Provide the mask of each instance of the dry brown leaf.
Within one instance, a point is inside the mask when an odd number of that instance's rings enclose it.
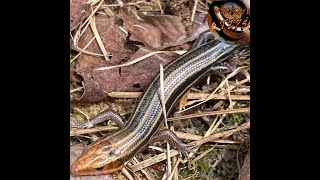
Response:
[[[82,153],[84,152],[85,148],[86,147],[82,144],[77,144],[70,147],[70,165],[78,158],[79,158]],[[88,176],[76,176],[70,173],[70,180],[90,180],[94,179],[99,180],[113,180],[113,178],[111,174],[106,175]]]
[[[112,54],[111,62],[120,62],[123,58],[128,58],[132,55],[134,50],[130,47],[125,45],[127,41],[126,38],[126,34],[122,31],[121,30],[117,24],[118,23],[118,19],[114,17],[108,18],[107,16],[103,15],[97,15],[95,18],[96,27],[99,33],[100,37],[107,52]],[[92,31],[91,28],[87,28],[83,34],[80,38],[78,43],[80,48],[83,49],[90,41],[94,36]],[[102,54],[101,50],[96,40],[94,40],[86,50],[90,52],[101,54]]]
[[[133,65],[128,66],[124,67],[121,68],[121,73],[120,82],[117,87],[116,90],[118,92],[124,91],[127,92],[144,91],[154,78],[160,71],[160,65],[161,63],[164,67],[165,66],[174,59],[172,57],[165,54],[158,54],[151,56]],[[150,50],[144,48],[140,48],[132,57],[130,61],[150,53]]]
[[[87,0],[70,0],[70,31],[72,31],[78,27],[85,18],[89,15],[90,10],[90,6],[91,5],[87,4]]]
[[[135,41],[141,42],[147,47],[158,50],[161,50],[165,48],[173,46],[177,46],[196,39],[200,33],[208,29],[207,25],[203,24],[196,27],[194,27],[198,30],[194,30],[189,36],[187,33],[182,22],[181,17],[177,16],[167,15],[149,16],[139,13],[139,17],[144,20],[143,21],[131,16],[126,8],[122,8],[119,12],[118,17],[123,20],[124,24],[124,28],[131,33],[130,40]]]
[[[117,17],[107,17],[103,15],[97,15],[95,18],[96,24],[99,34],[107,52],[112,54],[111,61],[106,62],[105,58],[88,55],[83,53],[77,58],[75,72],[84,79],[84,89],[83,94],[75,94],[71,97],[72,102],[97,102],[107,97],[107,92],[131,92],[144,91],[159,71],[160,62],[164,66],[174,59],[167,54],[157,54],[147,58],[140,62],[130,66],[101,71],[96,71],[97,68],[122,64],[126,62],[133,60],[147,54],[151,51],[154,51],[154,46],[161,46],[161,48],[174,46],[182,48],[187,48],[191,46],[184,46],[188,41],[193,40],[206,28],[200,26],[187,37],[183,26],[180,21],[179,17],[171,16],[141,16],[145,22],[139,21],[128,15],[122,8],[118,15],[123,19],[125,28],[133,28],[131,33],[131,40],[138,40],[132,37],[140,38],[140,42],[148,41],[152,45],[146,47],[142,47],[136,52],[135,52],[138,47],[133,44],[139,42],[127,40],[126,34],[118,27],[122,24]],[[80,38],[78,44],[80,48],[84,48],[94,36],[91,29],[87,28],[84,33]],[[95,39],[86,50],[90,52],[101,54],[101,51]]]
[[[102,57],[95,57],[83,54],[81,54],[77,63],[76,72],[84,78],[84,93],[81,98],[72,98],[73,102],[96,102],[101,100],[107,97],[106,92],[129,92],[144,91],[151,82],[155,76],[159,73],[159,67],[160,63],[166,65],[174,59],[172,57],[165,54],[157,54],[149,57],[135,64],[126,67],[110,69],[111,70],[97,71],[93,69],[106,66],[115,65],[114,61],[106,62]],[[129,61],[130,61],[149,53],[151,51],[144,48],[140,48],[132,57]]]
[[[83,84],[83,94],[80,94],[79,92],[72,94],[71,95],[70,100],[72,103],[83,102],[97,102],[106,98],[107,96],[108,95],[104,92],[103,91],[102,87],[96,82],[90,79],[85,79],[85,81]]]

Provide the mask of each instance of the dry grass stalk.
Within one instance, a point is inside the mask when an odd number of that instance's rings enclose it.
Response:
[[[134,179],[131,175],[126,168],[122,168],[121,171],[129,180],[134,180]]]
[[[195,0],[192,12],[191,17],[191,22],[193,22],[195,14],[197,8],[198,2],[200,0]]]
[[[175,169],[174,167],[173,174],[174,172],[173,179],[174,180],[178,180],[179,174],[179,172],[177,168]],[[178,159],[177,160],[177,156],[173,156],[175,157],[172,157],[172,163],[175,164],[176,164]]]
[[[250,108],[240,108],[238,109],[227,110],[213,111],[205,112],[193,114],[186,115],[180,116],[169,118],[168,117],[168,121],[172,121],[179,120],[187,119],[197,117],[213,115],[229,114],[242,113],[249,113]]]
[[[111,7],[124,6],[136,5],[147,2],[144,0],[143,1],[139,1],[130,3],[114,4],[106,4],[101,6],[101,9],[103,9]]]
[[[141,162],[136,164],[132,166],[130,166],[131,170],[134,172],[135,172],[149,166],[162,161],[167,159],[167,154],[165,153],[161,153],[161,154],[154,156],[146,160],[142,161]],[[176,150],[170,150],[170,157],[172,157],[177,155],[180,153]]]
[[[183,53],[182,54],[186,52],[186,51],[181,50],[177,50],[175,51],[157,51],[151,52],[145,55],[131,61],[127,63],[122,64],[114,66],[111,66],[103,67],[95,69],[96,70],[107,70],[111,69],[116,68],[127,66],[137,63],[153,55],[161,53],[173,53],[171,52],[179,54]]]
[[[212,147],[201,154],[192,160],[192,163],[194,163],[199,160],[205,156],[213,150],[214,150],[215,146]]]
[[[175,130],[175,134],[181,139],[192,140],[199,140],[204,137],[202,136],[193,134],[180,132],[176,131]],[[223,140],[219,139],[215,139],[209,142],[213,142],[218,143],[231,144],[239,144],[243,142],[239,141],[225,140]],[[207,133],[209,131],[208,129]],[[208,136],[204,136],[205,137],[209,136],[207,135]]]
[[[103,43],[96,27],[95,18],[96,17],[92,17],[91,21],[90,22],[90,26],[94,35],[95,38],[99,46],[99,47],[101,50],[106,61],[110,61],[109,56],[108,58],[108,54]]]
[[[197,146],[198,146],[207,142],[210,142],[211,140],[219,138],[226,135],[241,131],[247,129],[251,128],[250,127],[250,122],[249,122],[247,123],[246,123],[242,125],[237,128],[230,130],[214,134],[211,135],[207,137],[205,137],[195,142],[194,141],[196,147]]]
[[[244,67],[238,67],[238,68],[227,76],[219,85],[211,94],[210,96],[209,96],[203,101],[197,104],[187,108],[185,110],[179,111],[182,112],[183,112],[195,107],[208,101],[209,99],[210,101],[211,96],[215,94],[226,82],[229,79],[234,76],[241,71]]]
[[[173,169],[173,172],[169,175],[168,180],[171,180],[173,177],[175,173],[176,170],[177,172],[177,168],[180,162],[181,162],[181,158],[179,157],[177,161],[176,163],[175,161],[175,165]]]
[[[145,175],[148,180],[151,180],[152,179],[149,174],[148,174],[146,170],[142,169],[141,172]],[[133,157],[132,162],[134,164],[140,163],[139,162],[136,157]]]
[[[83,53],[88,46],[89,48],[89,46],[93,41],[95,38],[94,36],[89,42],[83,49],[78,48],[78,50],[81,49],[80,50],[76,56],[72,59],[70,60],[70,64],[82,54],[80,53]]]
[[[95,127],[88,129],[71,129],[70,132],[70,137],[75,136],[79,136],[77,135],[92,133],[96,132],[105,131],[115,130],[119,129],[119,127],[113,126],[98,126],[100,127]]]
[[[194,146],[195,147],[199,146],[207,142],[209,142],[215,139],[217,139],[226,135],[241,131],[242,130],[244,130],[250,128],[250,123],[246,123],[237,128],[219,133],[214,134],[207,137],[204,137],[197,141],[193,142]],[[160,154],[150,158],[130,167],[131,168],[133,172],[137,171],[154,164],[161,161],[165,160],[167,156],[166,157],[166,153],[162,153]],[[170,153],[170,158],[179,154],[179,152],[175,150],[171,150]]]
[[[77,89],[70,90],[70,94],[81,90],[82,89],[84,88],[82,87],[78,87],[80,88],[75,88]]]
[[[86,117],[86,119],[90,119],[90,116],[89,116],[78,108],[76,107],[72,108],[75,110]]]

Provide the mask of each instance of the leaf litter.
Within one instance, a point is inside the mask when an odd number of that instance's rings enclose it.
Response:
[[[103,67],[114,66],[127,63],[156,51],[189,50],[193,42],[201,32],[207,29],[205,22],[206,15],[198,7],[193,22],[190,27],[190,15],[193,5],[186,3],[180,3],[182,8],[174,8],[162,1],[160,3],[166,14],[146,12],[140,12],[138,7],[159,7],[157,1],[136,1],[124,1],[124,7],[116,6],[107,6],[106,2],[88,1],[90,6],[96,4],[89,9],[94,9],[99,5],[101,6],[94,15],[96,29],[110,61],[106,60],[90,26],[83,24],[88,16],[77,17],[79,22],[71,33],[83,31],[77,40],[80,49],[86,49],[86,52],[82,51],[71,64],[70,85],[72,91],[71,96],[71,108],[77,108],[90,117],[108,108],[113,109],[123,114],[123,118],[129,119],[137,99],[126,98],[122,99],[108,99],[108,93],[115,92],[143,92],[158,73],[160,64],[165,66],[179,55],[171,53],[161,53],[150,56],[132,65],[101,71],[94,70]],[[179,163],[178,170],[173,175],[173,179],[188,178],[196,179],[200,178],[215,179],[220,179],[224,177],[237,177],[238,171],[234,164],[234,151],[239,149],[239,145],[229,143],[243,141],[243,134],[247,136],[248,131],[244,130],[240,132],[220,137],[226,143],[206,143],[195,153],[196,157],[207,151],[208,153],[194,164],[193,168],[189,169],[186,164]],[[213,120],[222,115],[211,115],[203,117],[196,117],[168,122],[169,126],[174,126],[176,131],[192,135],[196,134],[202,136],[212,123],[217,123]],[[166,171],[166,160],[133,173],[129,171],[132,176],[139,179],[160,179]],[[248,122],[248,117],[246,113],[237,115],[230,114],[224,117],[221,123],[212,134],[234,128]],[[224,100],[211,100],[193,108],[187,112],[195,114],[208,111],[214,108],[218,110],[225,110],[229,105],[229,99]],[[189,92],[199,94],[214,90],[226,76],[217,77],[212,76],[209,86],[203,80],[193,87]],[[106,130],[77,136],[70,138],[70,144],[89,143],[104,134],[113,132],[115,130]],[[108,179],[129,179],[128,175],[120,173],[104,176],[92,176],[76,177],[70,174],[70,178]],[[161,152],[148,148],[135,157],[141,162],[148,160]],[[72,125],[88,119],[83,115],[75,110],[70,115]],[[228,82],[227,87],[246,78],[238,71]],[[234,108],[241,107],[249,107],[249,100],[233,100],[235,104]],[[184,97],[181,108],[190,107],[189,99]],[[228,94],[220,85],[216,93],[228,96]],[[76,154],[72,145],[70,156],[76,157],[80,155],[81,149]],[[234,95],[233,91],[240,88],[233,85],[229,94]],[[242,86],[250,88],[250,83],[246,80]],[[157,143],[165,151],[166,143]],[[186,143],[191,142],[183,137],[179,137]],[[210,172],[211,165],[216,165],[214,171]],[[247,94],[251,91],[239,92],[236,94]],[[109,126],[109,122],[96,126]],[[244,158],[240,157],[240,163],[242,166]],[[168,117],[172,117],[177,114],[172,112]],[[208,150],[212,145],[216,146],[209,152]],[[80,8],[84,8],[85,1],[81,4]],[[199,1],[198,6],[202,5],[204,1]],[[111,11],[114,16],[106,15]],[[72,47],[74,41],[70,40]],[[176,106],[175,112],[180,107]],[[129,166],[134,164],[130,161]],[[73,10],[73,14],[78,14]]]

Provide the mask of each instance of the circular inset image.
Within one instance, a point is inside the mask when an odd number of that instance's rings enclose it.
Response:
[[[250,42],[250,5],[249,1],[245,0],[239,1],[241,0],[231,0],[229,1],[213,1],[208,12],[208,25],[210,29],[216,38],[221,41],[232,44],[238,44]]]

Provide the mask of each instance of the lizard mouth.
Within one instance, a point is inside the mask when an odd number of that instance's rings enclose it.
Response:
[[[111,162],[111,163],[99,168],[92,168],[94,169],[88,168],[83,168],[77,163],[72,164],[70,170],[72,174],[77,175],[101,175],[108,174],[116,172],[120,170],[124,167],[124,163],[120,160],[118,160]]]

